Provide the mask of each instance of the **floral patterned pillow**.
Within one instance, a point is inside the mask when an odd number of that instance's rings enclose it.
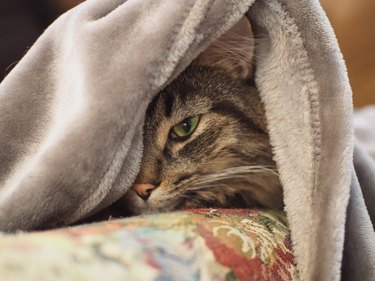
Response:
[[[1,280],[35,280],[39,281],[68,280],[109,280],[113,281],[120,280],[154,281],[173,280],[298,280],[298,274],[293,258],[289,232],[284,213],[262,210],[226,209],[202,209],[135,217],[49,231],[0,236],[0,272]]]

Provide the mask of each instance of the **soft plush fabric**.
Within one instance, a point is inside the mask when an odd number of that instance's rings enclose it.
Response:
[[[140,281],[163,280],[208,280],[226,281],[243,280],[281,281],[298,280],[298,273],[293,258],[289,231],[285,221],[285,214],[269,211],[245,210],[216,210],[212,209],[144,216],[52,231],[1,237],[0,274],[3,280],[11,281],[26,280],[34,281],[75,280],[87,281],[104,280],[136,280]]]
[[[358,110],[354,112],[354,123],[355,135],[358,142],[363,148],[363,149],[369,153],[374,160],[375,158],[375,105],[371,105],[364,108]]]
[[[44,33],[21,61],[0,85],[0,229],[5,231],[34,230],[70,224],[103,209],[124,195],[137,174],[142,151],[142,127],[146,108],[152,97],[177,76],[197,55],[247,13],[260,40],[256,50],[256,82],[265,105],[271,141],[284,190],[284,196],[294,252],[300,275],[303,280],[375,280],[375,236],[372,223],[374,217],[368,210],[374,195],[374,164],[363,154],[355,152],[355,168],[353,162],[354,139],[353,135],[351,93],[343,60],[332,30],[317,0],[250,0],[230,1],[192,0],[182,1],[160,0],[89,0],[61,17]]]

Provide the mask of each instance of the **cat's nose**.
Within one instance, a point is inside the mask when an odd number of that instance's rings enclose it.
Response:
[[[152,192],[155,188],[158,185],[148,184],[140,183],[142,184],[135,184],[131,187],[137,194],[137,195],[145,201],[149,198]]]

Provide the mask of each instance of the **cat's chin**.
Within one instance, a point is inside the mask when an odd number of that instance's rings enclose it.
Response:
[[[167,212],[172,211],[178,209],[179,202],[172,203],[175,200],[170,200],[173,198],[169,198],[169,200],[161,200],[155,196],[151,196],[146,202],[142,199],[131,189],[120,201],[121,205],[128,214],[135,215],[144,215],[158,213]],[[169,204],[165,204],[166,201]]]

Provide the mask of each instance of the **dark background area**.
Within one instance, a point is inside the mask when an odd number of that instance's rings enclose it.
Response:
[[[77,0],[0,0],[0,82],[4,78],[23,56],[32,45],[48,26],[60,15],[77,4],[83,1]]]

